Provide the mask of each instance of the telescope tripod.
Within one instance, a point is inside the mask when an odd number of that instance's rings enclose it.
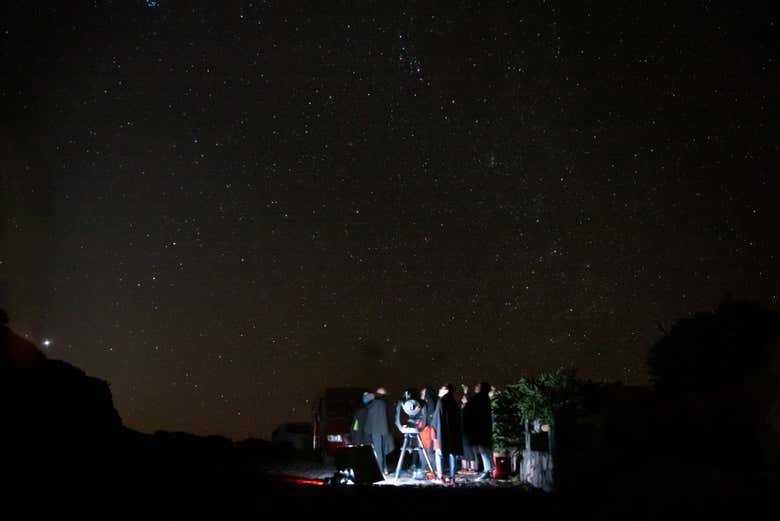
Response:
[[[398,480],[402,466],[404,456],[407,452],[411,452],[415,450],[421,451],[427,464],[429,470],[433,473],[434,471],[427,453],[423,445],[419,431],[414,433],[404,433],[404,440],[401,448],[396,470],[395,475],[395,479]],[[417,447],[409,447],[410,440],[416,439]]]

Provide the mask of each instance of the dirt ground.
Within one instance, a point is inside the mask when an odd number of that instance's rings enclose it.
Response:
[[[304,513],[319,514],[349,512],[353,515],[370,515],[372,519],[405,517],[412,512],[416,517],[423,516],[457,515],[461,517],[512,516],[547,519],[644,520],[686,517],[714,519],[741,519],[749,512],[761,512],[768,494],[759,492],[767,486],[752,487],[745,483],[740,487],[724,482],[705,478],[705,473],[699,469],[670,482],[670,477],[650,472],[615,476],[601,484],[583,483],[583,491],[572,490],[567,493],[546,493],[521,483],[517,479],[477,481],[477,473],[457,472],[455,484],[444,484],[436,480],[414,480],[409,472],[403,472],[397,481],[393,474],[376,483],[344,486],[320,484],[336,472],[335,466],[314,461],[287,461],[270,465],[263,471],[268,480],[266,493],[256,497],[249,510],[258,513],[270,513],[293,503]]]
[[[298,515],[344,515],[350,518],[367,516],[371,519],[456,516],[469,518],[520,510],[535,517],[544,513],[548,519],[558,518],[557,507],[548,495],[511,480],[477,481],[477,473],[458,472],[455,484],[444,484],[434,479],[416,480],[406,471],[396,480],[393,472],[383,480],[372,484],[338,485],[320,484],[336,473],[334,466],[309,462],[296,461],[273,465],[265,469],[269,481],[263,493],[257,496],[250,507],[242,510],[262,514],[284,511],[286,505],[295,505]]]
[[[479,473],[460,470],[455,474],[456,481],[454,485],[449,483],[445,485],[427,472],[427,479],[413,479],[410,471],[405,469],[400,472],[397,480],[395,476],[395,468],[391,467],[391,473],[385,476],[385,480],[373,483],[374,486],[435,487],[485,487],[489,488],[510,487],[525,487],[515,479],[502,479],[478,480]],[[267,475],[289,480],[295,479],[324,480],[333,477],[336,472],[336,467],[333,463],[305,460],[292,460],[270,463],[263,470]]]

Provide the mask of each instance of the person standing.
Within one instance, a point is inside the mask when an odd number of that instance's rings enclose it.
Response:
[[[483,465],[482,474],[476,479],[480,481],[492,479],[493,465],[492,457],[493,437],[493,423],[490,393],[492,388],[486,381],[476,385],[474,396],[471,399],[469,405],[469,421],[466,435],[475,451],[481,458]]]
[[[424,406],[426,417],[425,422],[425,426],[420,434],[423,446],[429,461],[434,462],[435,458],[434,442],[435,434],[432,426],[434,413],[436,408],[437,400],[436,394],[432,387],[423,387],[420,392],[420,401],[425,404]]]
[[[446,483],[443,473],[443,459],[446,454],[448,458],[449,468],[449,482],[455,484],[456,457],[463,454],[460,408],[454,397],[453,387],[450,383],[439,388],[439,398],[432,422],[436,436],[434,444],[436,451],[437,477]]]
[[[471,429],[470,424],[473,420],[470,414],[471,407],[469,401],[470,401],[469,388],[466,384],[461,384],[463,394],[460,401],[461,407],[461,423],[463,435],[463,452],[462,469],[467,472],[476,474],[478,467],[478,461],[479,457],[475,448],[470,441],[468,434]]]
[[[395,443],[390,431],[389,425],[387,408],[385,399],[386,395],[386,391],[383,387],[379,387],[374,393],[374,398],[367,406],[365,426],[365,433],[371,441],[379,468],[385,475],[389,473],[386,460],[386,456],[395,448]]]
[[[351,432],[351,445],[362,445],[371,443],[370,437],[366,434],[366,424],[368,405],[374,398],[374,393],[364,392],[362,398],[362,406],[358,409],[353,417]]]

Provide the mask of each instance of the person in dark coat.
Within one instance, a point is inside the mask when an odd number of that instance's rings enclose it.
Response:
[[[463,394],[460,401],[461,407],[462,426],[463,436],[463,453],[462,468],[467,471],[476,473],[478,466],[479,455],[475,447],[472,443],[468,435],[470,431],[470,424],[473,420],[470,414],[471,406],[470,402],[471,394],[470,395],[468,385],[462,384],[462,388]]]
[[[452,384],[446,384],[439,389],[439,398],[433,418],[433,428],[436,434],[435,445],[436,451],[437,477],[446,483],[443,473],[443,457],[447,454],[449,462],[449,481],[455,484],[455,474],[456,468],[455,463],[456,457],[463,454],[460,408],[455,399]]]
[[[362,406],[358,409],[353,417],[351,429],[351,440],[352,445],[366,445],[371,443],[370,437],[366,432],[366,423],[368,408],[368,404],[372,401],[374,397],[373,393],[364,392],[362,398]]]
[[[385,474],[389,473],[386,461],[386,457],[395,447],[395,443],[390,431],[388,417],[387,407],[385,399],[386,392],[384,388],[380,387],[375,391],[373,400],[368,404],[365,423],[365,432],[371,441],[377,461],[380,470]]]
[[[488,382],[482,382],[475,387],[476,394],[469,400],[469,409],[465,435],[469,442],[482,459],[483,467],[483,473],[476,479],[483,480],[492,479],[493,464],[492,459],[493,435],[493,425],[490,392],[492,387]]]
[[[431,387],[423,387],[420,391],[420,400],[425,403],[426,409],[426,425],[431,425],[436,406],[437,400],[436,391]]]
[[[435,461],[434,440],[435,436],[432,425],[434,412],[435,412],[437,401],[436,391],[431,387],[423,387],[420,392],[420,400],[425,403],[426,417],[426,425],[420,434],[428,458],[431,462]]]

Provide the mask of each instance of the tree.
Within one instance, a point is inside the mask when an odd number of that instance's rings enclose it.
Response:
[[[521,378],[498,393],[493,401],[494,421],[494,445],[498,451],[517,450],[525,444],[525,423],[537,421],[548,423],[552,421],[556,412],[566,406],[573,404],[579,399],[582,383],[576,377],[576,371],[572,368],[561,368],[551,373],[543,373],[533,378]]]
[[[493,404],[494,418],[494,447],[499,451],[508,451],[514,456],[522,452],[522,462],[518,467],[521,481],[550,492],[554,488],[553,461],[556,456],[556,436],[555,417],[562,409],[580,405],[582,399],[583,383],[576,378],[576,371],[572,368],[561,368],[552,373],[543,373],[534,378],[521,378],[497,394]],[[545,447],[541,450],[533,449],[531,425],[537,423],[548,425]]]
[[[780,335],[780,314],[756,302],[735,299],[727,295],[714,312],[701,312],[676,322],[666,334],[653,345],[649,352],[647,362],[651,378],[657,390],[665,394],[676,394],[685,392],[710,390],[722,385],[741,383],[748,374],[760,367],[767,357],[767,349],[772,338]]]

